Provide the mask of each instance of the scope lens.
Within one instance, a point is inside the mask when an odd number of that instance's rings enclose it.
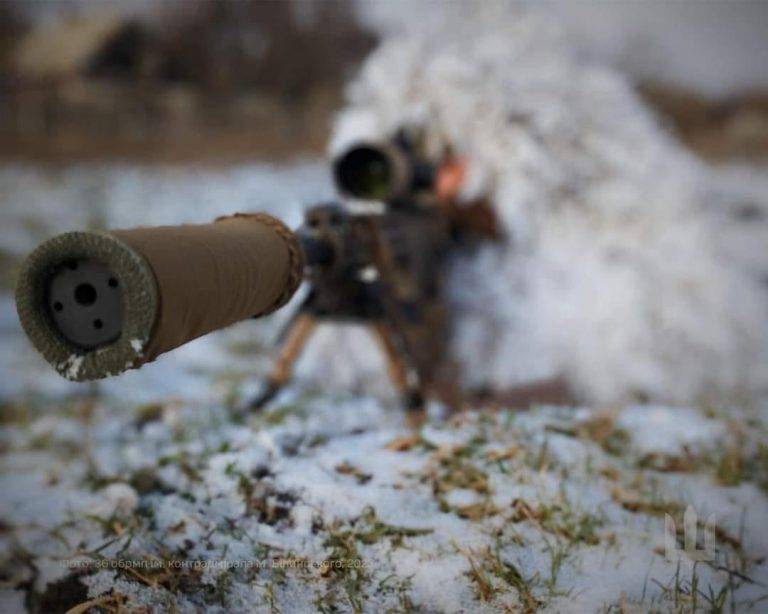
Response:
[[[392,169],[388,157],[380,150],[370,147],[357,147],[338,158],[334,165],[334,172],[335,180],[341,192],[357,198],[373,200],[385,199],[390,195],[392,180]]]

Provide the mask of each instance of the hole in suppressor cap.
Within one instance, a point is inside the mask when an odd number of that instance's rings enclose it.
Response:
[[[79,285],[75,288],[74,297],[75,301],[80,305],[85,306],[89,306],[95,303],[98,295],[92,284],[84,283]]]
[[[122,299],[118,281],[113,272],[103,263],[88,259],[68,261],[55,268],[48,280],[46,288],[47,296],[46,304],[53,306],[49,316],[55,328],[66,340],[83,349],[92,349],[107,345],[119,338],[122,330]]]

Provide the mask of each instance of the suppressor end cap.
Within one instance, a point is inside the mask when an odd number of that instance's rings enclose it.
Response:
[[[142,256],[111,234],[96,232],[70,232],[53,238],[40,245],[25,261],[20,272],[16,289],[16,302],[18,314],[23,328],[34,346],[42,355],[62,376],[74,381],[95,380],[120,373],[141,363],[143,350],[151,335],[158,309],[158,296],[153,272]],[[102,263],[117,281],[121,290],[122,312],[121,333],[115,341],[93,349],[86,349],[71,342],[59,330],[47,304],[50,280],[64,263],[81,260]]]

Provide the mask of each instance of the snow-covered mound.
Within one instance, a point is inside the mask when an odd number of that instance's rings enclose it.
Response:
[[[606,403],[640,397],[671,402],[690,402],[714,395],[755,394],[768,387],[768,226],[768,194],[746,191],[735,181],[724,182],[665,133],[622,75],[580,58],[551,19],[496,4],[457,3],[435,8],[428,20],[413,20],[411,29],[386,41],[370,58],[349,91],[349,106],[339,116],[331,149],[335,151],[356,140],[388,137],[403,123],[424,127],[436,152],[447,143],[471,160],[472,169],[465,196],[490,193],[509,239],[508,248],[490,247],[455,268],[453,279],[453,299],[462,311],[453,348],[465,366],[466,384],[503,387],[532,378],[564,374],[586,401]]]

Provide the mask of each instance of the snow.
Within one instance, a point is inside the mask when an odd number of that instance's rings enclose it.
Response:
[[[742,541],[747,576],[768,583],[767,545],[762,528],[768,509],[766,492],[747,479],[737,486],[722,486],[706,463],[692,473],[662,473],[640,467],[636,459],[649,450],[707,455],[717,437],[728,437],[732,422],[755,424],[743,411],[712,418],[693,408],[631,406],[613,414],[613,427],[628,430],[627,447],[617,456],[579,433],[580,426],[604,414],[585,408],[541,408],[527,412],[472,413],[446,422],[435,417],[414,440],[398,409],[382,399],[308,393],[294,387],[285,406],[279,402],[242,424],[233,423],[222,408],[199,402],[177,400],[144,423],[143,390],[133,399],[128,392],[75,402],[73,415],[63,408],[51,413],[49,401],[29,408],[29,416],[6,432],[0,487],[4,494],[0,515],[37,570],[36,591],[69,572],[61,560],[91,560],[87,553],[95,549],[108,560],[150,560],[168,553],[203,570],[199,580],[221,592],[223,606],[189,584],[175,592],[163,584],[151,586],[119,568],[97,569],[82,579],[92,597],[115,591],[141,603],[164,604],[187,612],[204,606],[247,612],[269,592],[280,609],[306,610],[335,590],[332,577],[297,567],[275,571],[270,557],[304,557],[319,564],[330,555],[329,540],[347,530],[365,536],[372,509],[377,523],[427,533],[353,540],[355,553],[366,564],[361,589],[368,610],[396,607],[405,596],[413,605],[449,611],[492,611],[504,606],[521,607],[518,589],[495,577],[488,557],[496,551],[519,570],[535,598],[552,611],[562,610],[578,599],[579,607],[590,611],[621,601],[623,593],[648,607],[664,603],[664,593],[652,580],[668,585],[676,569],[663,555],[663,515],[625,509],[613,493],[617,487],[637,490],[638,501],[672,501],[681,509],[692,504],[701,518],[713,513],[719,528]],[[491,577],[499,592],[482,601],[471,573],[473,564]],[[702,587],[726,585],[727,573],[704,566],[696,571]],[[733,598],[742,603],[761,597],[749,583],[738,581]],[[594,524],[594,538],[583,541],[566,532],[583,523]],[[718,561],[727,567],[737,554],[727,542],[718,543]],[[483,503],[489,497],[488,513],[466,518],[461,511]],[[215,375],[204,370],[205,355],[198,355],[198,376],[210,386]],[[765,438],[762,422],[748,437],[753,444]],[[485,476],[487,486],[477,488],[462,476]],[[95,402],[88,417],[76,407]],[[563,558],[553,578],[552,556]],[[689,578],[693,570],[685,559],[681,571]],[[413,442],[392,447],[394,441],[410,438]],[[531,511],[530,517],[520,515],[521,504]],[[161,388],[156,401],[166,404]],[[352,607],[341,597],[342,610]]]
[[[674,408],[654,406],[633,406],[625,409],[617,421],[617,426],[626,429],[632,436],[633,448],[640,453],[656,453],[672,455],[683,453],[683,448],[690,450],[706,446],[713,447],[723,442],[726,434],[726,427],[723,423],[712,420],[702,420],[701,413],[689,408]]]
[[[105,519],[115,515],[125,515],[134,512],[138,504],[138,497],[136,492],[131,486],[121,483],[116,483],[110,485],[98,492],[99,502],[95,507],[89,507],[88,512],[96,516],[99,516]]]
[[[56,367],[63,373],[66,378],[74,380],[78,378],[84,360],[83,356],[72,354],[65,361]]]
[[[766,494],[747,482],[736,488],[718,486],[713,475],[705,472],[666,474],[638,469],[631,454],[612,456],[591,440],[545,433],[544,425],[576,426],[593,412],[544,408],[524,414],[468,415],[456,421],[430,423],[424,432],[442,444],[436,449],[418,444],[398,452],[389,449],[390,441],[409,435],[391,407],[372,401],[365,426],[344,431],[326,427],[330,424],[358,424],[355,403],[337,404],[321,395],[308,403],[304,417],[270,425],[256,418],[236,431],[202,406],[183,405],[185,431],[180,438],[161,418],[150,442],[132,414],[100,400],[85,442],[96,458],[109,453],[117,462],[96,472],[116,482],[92,492],[85,476],[87,457],[59,445],[51,420],[71,421],[63,416],[40,415],[22,429],[54,434],[49,453],[30,456],[29,443],[19,439],[6,454],[1,484],[9,506],[2,515],[48,581],[65,575],[58,558],[71,559],[118,538],[99,552],[108,559],[157,557],[161,547],[188,561],[206,561],[204,580],[218,587],[224,574],[230,573],[222,599],[239,612],[262,593],[249,594],[254,584],[272,583],[277,605],[294,610],[308,608],[329,580],[318,573],[289,570],[282,580],[256,551],[268,545],[276,552],[320,562],[330,554],[326,541],[337,531],[365,525],[367,510],[374,510],[377,522],[427,533],[402,538],[402,547],[388,537],[356,542],[356,555],[364,559],[369,577],[361,588],[371,609],[385,608],[394,597],[373,590],[387,576],[414,604],[450,611],[490,611],[504,604],[517,604],[516,589],[501,582],[499,593],[486,602],[478,600],[475,583],[467,574],[501,543],[501,556],[521,570],[535,596],[553,612],[568,605],[563,593],[570,590],[582,609],[593,610],[618,601],[623,593],[638,601],[646,590],[646,606],[664,599],[654,579],[666,585],[675,574],[675,565],[657,552],[663,541],[663,517],[625,510],[611,495],[616,483],[655,482],[659,498],[695,506],[700,517],[714,512],[718,526],[732,536],[742,535],[749,578],[768,582],[762,524],[768,509]],[[194,591],[176,592],[143,584],[134,575],[109,568],[84,579],[92,597],[112,590],[152,603],[170,603],[183,610],[200,606],[204,597]],[[702,432],[724,422],[693,410],[656,407],[647,412],[631,408],[617,416],[616,425],[632,426],[631,447],[641,449],[647,432],[659,427],[659,417],[679,410],[685,424]],[[495,510],[484,516],[463,519],[456,510],[483,500],[483,492],[442,481],[448,511],[443,511],[431,483],[449,479],[446,458],[485,474]],[[125,482],[133,479],[137,465],[121,452],[132,446],[142,450],[143,468],[156,471],[161,482],[140,494]],[[307,436],[297,449],[261,446],[260,440],[299,426]],[[571,541],[562,534],[570,519],[585,517],[596,524],[594,541]],[[728,576],[706,567],[696,570],[703,585],[721,586]],[[343,461],[371,477],[364,482],[336,469]],[[550,526],[539,505],[565,515],[561,525]],[[562,568],[551,581],[550,558],[559,549],[563,551]],[[758,598],[747,582],[736,589],[736,601]],[[94,517],[125,523],[117,534],[94,521]],[[559,455],[563,449],[579,449],[590,464]],[[690,443],[688,431],[666,435],[670,444]],[[724,565],[733,556],[729,544],[720,543],[718,554]],[[515,515],[521,500],[534,512],[529,521]],[[67,546],[39,536],[64,531]],[[318,445],[309,439],[319,427],[328,437]],[[260,512],[249,511],[248,496],[258,498]],[[203,442],[190,436],[200,426],[207,432]],[[14,492],[23,497],[24,507],[15,509]],[[252,577],[242,573],[246,561],[252,561]],[[194,468],[160,472],[159,467]],[[242,488],[242,479],[251,485],[249,496]],[[517,453],[499,455],[513,444]],[[684,560],[681,567],[690,575],[692,567]],[[44,476],[58,471],[57,481]],[[69,504],[60,503],[65,490]]]

